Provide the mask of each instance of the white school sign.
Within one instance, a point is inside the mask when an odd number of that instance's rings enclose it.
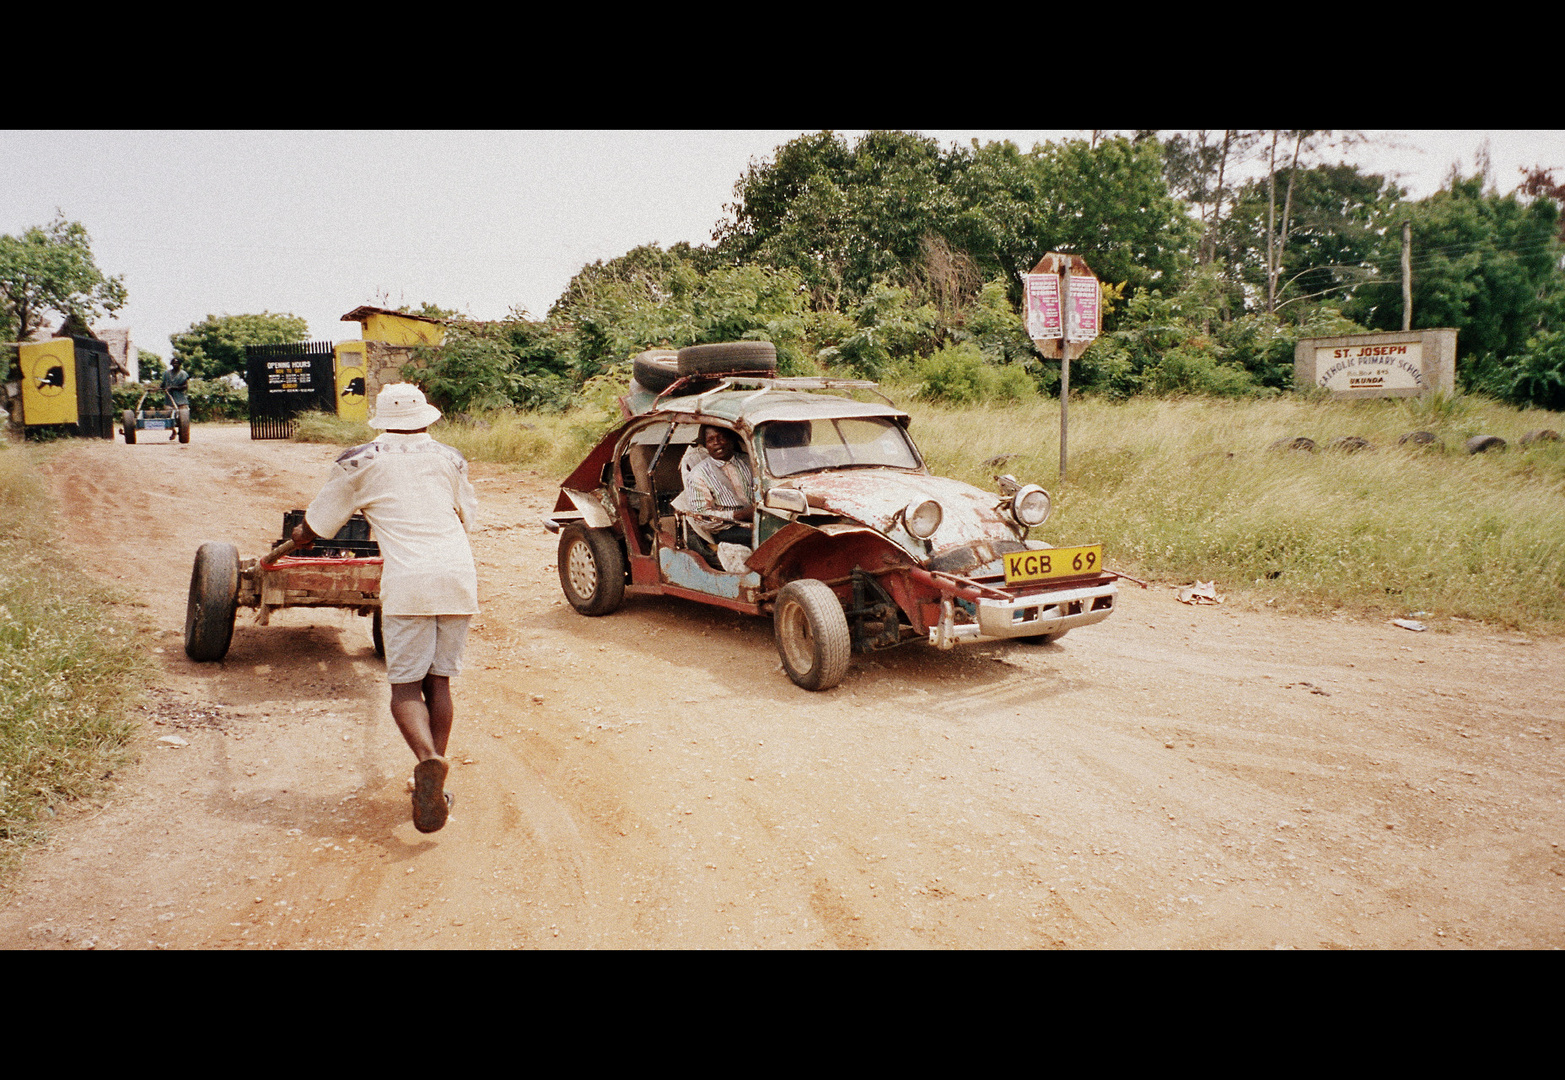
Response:
[[[1364,334],[1301,339],[1295,349],[1295,384],[1320,387],[1341,398],[1414,396],[1437,390],[1454,391],[1455,329],[1436,329],[1409,332]]]

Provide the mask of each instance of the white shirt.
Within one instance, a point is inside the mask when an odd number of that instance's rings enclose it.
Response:
[[[753,476],[747,460],[741,455],[735,454],[723,463],[709,455],[692,466],[686,478],[686,496],[690,512],[705,521],[730,524],[738,520],[736,511],[752,506],[751,491]]]
[[[329,480],[306,511],[306,522],[319,537],[332,537],[355,512],[362,512],[373,530],[384,560],[381,584],[382,613],[389,616],[478,614],[476,569],[467,535],[475,525],[477,498],[467,476],[467,463],[460,452],[434,440],[426,433],[402,434],[386,432],[370,443],[347,450],[336,460]]]

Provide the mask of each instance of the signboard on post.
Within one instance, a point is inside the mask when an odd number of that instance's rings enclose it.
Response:
[[[1066,341],[1088,343],[1098,336],[1100,319],[1101,291],[1097,278],[1088,271],[1084,273],[1074,269],[1069,276],[1068,313]],[[1085,271],[1085,264],[1081,262],[1081,269]]]
[[[1317,386],[1340,398],[1385,397],[1408,397],[1438,391],[1452,392],[1455,388],[1456,328],[1432,328],[1407,332],[1382,332],[1299,339],[1295,349],[1295,381],[1298,386]]]
[[[1060,339],[1064,334],[1060,296],[1060,279],[1056,274],[1046,273],[1026,274],[1027,325],[1029,336],[1036,341],[1043,339]]]
[[[1044,357],[1061,359],[1060,399],[1061,403],[1060,478],[1065,480],[1067,461],[1069,378],[1070,359],[1081,355],[1100,330],[1101,288],[1095,275],[1079,256],[1051,252],[1044,255],[1030,274],[1024,275],[1029,335]]]

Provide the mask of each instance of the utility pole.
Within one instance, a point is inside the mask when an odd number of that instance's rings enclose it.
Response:
[[[1411,239],[1410,220],[1404,220],[1402,230],[1402,244],[1401,259],[1403,302],[1403,317],[1402,330],[1406,332],[1411,330],[1411,314],[1412,300],[1410,259]]]

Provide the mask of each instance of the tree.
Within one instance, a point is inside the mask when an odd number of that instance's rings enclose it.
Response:
[[[1457,180],[1428,198],[1404,206],[1412,234],[1413,328],[1452,327],[1458,328],[1459,371],[1467,382],[1475,361],[1489,355],[1508,368],[1538,331],[1565,329],[1554,322],[1559,318],[1565,275],[1560,266],[1560,207],[1547,196],[1529,200],[1485,190],[1483,174]],[[1402,322],[1402,293],[1400,285],[1400,234],[1394,231],[1384,237],[1374,257],[1386,283],[1358,289],[1343,313],[1374,329],[1399,330]]]
[[[1565,210],[1565,183],[1554,181],[1554,168],[1545,169],[1542,165],[1536,165],[1531,168],[1521,168],[1524,178],[1517,190],[1518,195],[1531,198],[1543,197],[1553,200],[1556,205]],[[1565,214],[1562,214],[1559,239],[1565,242]]]
[[[985,277],[1001,276],[1010,284],[1012,304],[1020,304],[1021,278],[1046,251],[1060,251],[1082,256],[1103,282],[1126,283],[1131,292],[1158,286],[1169,289],[1185,264],[1199,228],[1190,218],[1183,203],[1169,193],[1159,143],[1149,138],[1136,142],[1117,135],[1092,145],[1085,139],[1043,144],[1024,154],[1011,143],[992,143],[967,153],[964,167],[952,173],[958,207],[952,221],[952,243],[972,255]]]
[[[1217,255],[1217,240],[1225,198],[1232,203],[1234,191],[1226,178],[1243,163],[1264,133],[1257,130],[1226,129],[1221,132],[1203,130],[1175,134],[1163,145],[1165,173],[1171,193],[1196,207],[1202,236],[1197,251],[1197,262],[1203,266],[1212,263]]]
[[[817,310],[865,298],[877,284],[890,280],[909,286],[925,253],[925,237],[941,234],[955,207],[947,184],[953,164],[934,139],[903,131],[871,131],[850,147],[840,135],[825,131],[796,138],[778,149],[775,162],[752,162],[735,187],[736,199],[716,231],[716,256],[724,262],[742,265],[762,264],[795,272],[805,282]]]
[[[286,344],[305,341],[309,330],[306,320],[293,314],[264,312],[259,314],[208,316],[202,323],[193,323],[185,330],[170,336],[174,358],[182,359],[191,377],[214,379],[235,372],[243,375],[247,367],[245,345]]]
[[[1286,234],[1280,239],[1268,225],[1275,185],[1264,178],[1245,185],[1236,195],[1231,214],[1221,227],[1215,249],[1231,282],[1255,297],[1268,297],[1275,313],[1297,304],[1346,301],[1356,286],[1377,279],[1380,255],[1391,237],[1399,241],[1403,190],[1381,176],[1363,173],[1355,165],[1339,164],[1280,170],[1276,183],[1284,188],[1287,224]],[[1269,233],[1272,237],[1270,258],[1267,253]]]
[[[159,355],[148,350],[137,348],[138,369],[141,381],[148,381],[161,378],[166,369],[165,363]]]
[[[105,276],[96,265],[87,231],[79,222],[67,221],[59,210],[48,226],[28,228],[20,237],[0,236],[0,300],[6,322],[4,341],[24,340],[42,325],[45,314],[51,311],[84,325],[102,315],[117,313],[128,299],[122,276]]]

